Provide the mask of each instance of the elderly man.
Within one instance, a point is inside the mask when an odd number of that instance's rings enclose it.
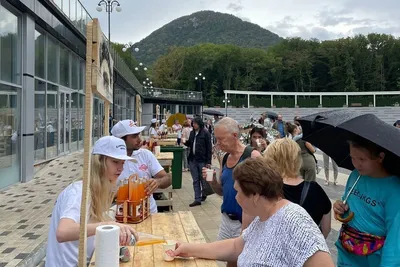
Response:
[[[226,152],[221,165],[220,178],[221,183],[217,182],[215,175],[212,182],[210,183],[215,192],[224,198],[221,207],[222,217],[218,236],[218,240],[223,240],[233,238],[240,236],[242,230],[246,228],[251,223],[254,218],[243,213],[242,209],[236,200],[236,195],[237,191],[234,189],[233,172],[234,167],[240,162],[249,157],[254,158],[261,156],[260,153],[249,146],[247,147],[240,142],[239,135],[239,126],[237,122],[231,118],[227,117],[220,120],[214,127],[214,132],[216,139],[216,144],[222,151]],[[203,177],[206,178],[206,169],[203,167]],[[237,263],[228,263],[228,266],[235,266]]]
[[[129,161],[125,161],[123,170],[118,179],[120,180],[126,178],[135,173],[140,177],[144,177],[151,182],[146,183],[145,192],[152,197],[150,197],[150,213],[157,213],[157,206],[153,194],[158,188],[164,189],[170,186],[172,182],[171,176],[166,172],[152,153],[146,149],[141,149],[142,141],[139,134],[146,128],[144,127],[137,127],[132,120],[121,120],[111,130],[112,135],[116,137],[121,138],[125,141],[127,148],[127,154],[132,156],[137,160],[137,164]]]

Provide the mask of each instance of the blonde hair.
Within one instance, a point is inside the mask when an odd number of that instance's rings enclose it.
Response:
[[[282,176],[282,177],[293,178],[297,177],[299,175],[302,164],[301,150],[299,145],[296,142],[289,138],[282,138],[276,140],[269,145],[268,145],[266,150],[263,154],[264,158],[268,158],[272,159],[276,162],[278,170]]]
[[[92,155],[91,158],[90,188],[90,220],[97,221],[107,221],[111,219],[108,215],[107,212],[111,206],[115,194],[114,192],[115,186],[111,183],[106,175],[106,161],[108,157],[101,155]]]

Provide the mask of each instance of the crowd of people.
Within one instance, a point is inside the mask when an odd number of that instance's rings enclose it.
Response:
[[[277,266],[281,267],[304,266],[309,267],[334,266],[326,240],[331,230],[332,211],[335,218],[341,218],[349,212],[349,206],[356,215],[342,225],[336,244],[338,251],[337,266],[376,267],[389,267],[400,266],[400,212],[398,208],[400,180],[392,166],[387,163],[386,150],[367,140],[356,138],[348,140],[351,158],[354,168],[348,178],[343,198],[332,204],[324,189],[316,182],[317,164],[314,154],[317,149],[302,138],[302,127],[295,116],[294,122],[286,122],[280,114],[272,126],[279,134],[271,143],[266,137],[266,130],[261,127],[254,127],[249,131],[250,139],[248,146],[240,140],[241,129],[234,119],[227,117],[206,122],[200,117],[186,120],[182,125],[176,120],[172,128],[177,134],[177,144],[185,147],[183,171],[190,171],[193,181],[194,199],[190,207],[199,206],[206,200],[210,190],[222,197],[221,220],[217,241],[212,243],[192,244],[178,242],[175,251],[169,251],[170,256],[196,257],[227,262],[227,266]],[[112,136],[101,137],[93,147],[91,163],[89,223],[87,227],[88,237],[88,257],[93,253],[95,228],[103,224],[116,224],[121,227],[120,245],[129,244],[129,237],[137,234],[132,227],[114,222],[107,214],[115,195],[119,180],[135,172],[149,181],[146,185],[146,193],[150,196],[159,188],[166,188],[171,185],[171,176],[167,174],[150,151],[142,148],[141,134],[146,127],[140,127],[130,120],[117,122],[111,130]],[[46,266],[77,266],[82,181],[75,181],[60,193],[53,211],[48,239]],[[219,168],[215,168],[212,181],[206,181],[207,170],[212,168],[213,147],[224,152]],[[164,122],[158,127],[155,118],[148,130],[148,135],[157,138]],[[327,186],[329,184],[329,155],[323,154]],[[334,172],[333,184],[337,184],[338,166],[332,161]],[[151,196],[151,213],[157,213],[156,203]],[[263,113],[259,122],[263,124],[267,117]]]

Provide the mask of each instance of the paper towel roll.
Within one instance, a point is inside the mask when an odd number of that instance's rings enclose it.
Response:
[[[115,225],[104,225],[96,227],[95,246],[95,267],[119,267],[119,249],[120,251],[119,243],[119,239],[120,227]]]

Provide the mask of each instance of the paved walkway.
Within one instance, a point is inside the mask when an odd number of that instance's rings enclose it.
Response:
[[[58,195],[67,185],[81,176],[82,166],[82,152],[77,152],[53,161],[44,167],[35,174],[35,179],[28,183],[15,185],[8,189],[0,192],[0,218],[4,218],[0,223],[0,267],[23,266],[35,267],[44,256],[50,216],[55,201]],[[173,194],[174,211],[187,210],[192,211],[207,241],[211,242],[216,240],[220,219],[221,198],[215,194],[211,196],[200,206],[189,208],[188,204],[193,201],[193,192],[191,178],[189,172],[183,172],[183,188],[176,190]],[[327,192],[332,202],[341,197],[347,175],[340,174],[338,186],[323,186],[323,170],[318,177],[318,181]],[[336,250],[334,245],[340,225],[332,219],[332,232],[328,239],[328,244],[336,261]],[[322,160],[322,156],[316,155],[318,159]]]

